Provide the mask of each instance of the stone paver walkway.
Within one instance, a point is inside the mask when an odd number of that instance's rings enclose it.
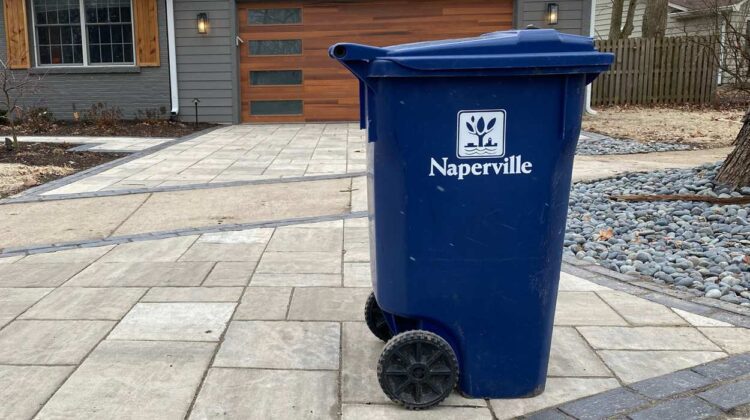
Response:
[[[290,177],[353,173],[363,171],[366,163],[364,133],[357,124],[338,123],[334,124],[288,124],[242,125],[222,127],[200,136],[170,146],[164,149],[46,193],[47,195],[193,184],[244,181]]]
[[[0,259],[0,418],[184,418],[199,419],[220,417],[254,419],[285,418],[335,419],[430,418],[511,418],[750,350],[750,330],[664,306],[569,275],[562,274],[547,391],[537,398],[515,400],[469,400],[454,394],[441,408],[423,413],[406,412],[388,401],[377,385],[375,365],[383,344],[370,335],[363,321],[363,306],[370,289],[367,218],[188,236]]]
[[[123,190],[238,181],[248,181],[306,176],[359,173],[366,169],[366,152],[365,133],[357,124],[334,123],[330,124],[276,124],[227,126],[170,146],[155,152],[42,194],[47,195],[73,194],[101,191]],[[629,171],[643,171],[667,168],[688,167],[723,159],[731,149],[723,149],[612,156],[577,156],[573,177],[578,180],[602,178]]]

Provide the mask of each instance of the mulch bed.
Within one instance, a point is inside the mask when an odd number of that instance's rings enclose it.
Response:
[[[160,121],[149,121],[121,120],[114,125],[102,125],[85,122],[63,121],[56,121],[48,124],[30,123],[22,123],[16,127],[19,135],[71,136],[117,136],[140,137],[168,137],[173,138],[180,137],[208,128],[216,126],[216,124],[202,123],[197,124],[166,120]],[[9,127],[0,127],[0,136],[8,136],[10,132]]]
[[[66,151],[78,145],[63,143],[19,143],[19,150],[15,151],[8,151],[4,147],[0,147],[0,163],[10,163],[21,164],[31,166],[51,166],[68,167],[78,171],[102,164],[127,155],[119,153],[80,152]]]
[[[9,151],[2,145],[0,145],[0,199],[16,194],[26,189],[52,181],[95,166],[126,156],[128,154],[118,153],[82,152],[67,151],[78,145],[72,144],[42,143],[20,143],[19,150]]]

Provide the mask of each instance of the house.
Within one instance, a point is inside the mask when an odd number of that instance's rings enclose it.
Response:
[[[728,21],[737,28],[743,28],[750,17],[748,10],[749,2],[745,0],[672,0],[668,3],[667,26],[665,34],[669,36],[706,35],[718,33],[716,15],[719,11],[729,17]],[[608,39],[610,29],[613,0],[598,0],[595,7],[595,36],[600,39]],[[633,23],[634,28],[631,37],[640,37],[646,5],[646,0],[637,0]],[[622,18],[623,25],[626,19],[628,0],[626,0]],[[719,21],[719,25],[726,24]]]
[[[333,121],[358,119],[358,85],[348,72],[328,57],[326,48],[337,42],[344,41],[383,45],[447,38],[472,37],[483,33],[535,25],[578,34],[590,34],[591,0],[393,0],[329,1],[315,0],[279,1],[192,0],[3,0],[0,56],[7,57],[14,71],[43,75],[38,88],[24,99],[27,106],[45,106],[58,118],[71,118],[76,110],[81,111],[98,102],[119,107],[128,118],[140,110],[167,109],[174,117],[192,121],[197,103],[199,120],[219,123]]]

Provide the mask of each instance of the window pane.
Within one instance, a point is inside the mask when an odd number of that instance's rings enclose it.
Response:
[[[250,55],[297,55],[302,53],[302,40],[255,40],[249,42]]]
[[[250,81],[251,85],[298,85],[302,84],[302,70],[285,70],[283,71],[250,71]]]
[[[89,42],[89,56],[91,64],[110,63],[134,63],[132,41],[132,30],[130,0],[84,0],[87,19],[86,23]]]
[[[277,100],[275,101],[250,101],[250,115],[301,115],[303,108],[303,100]]]
[[[294,24],[301,23],[302,13],[302,9],[298,8],[280,8],[278,9],[252,9],[248,10],[248,24],[253,25],[282,24]]]
[[[33,0],[32,5],[34,9],[36,38],[39,64],[58,65],[83,64],[80,26],[80,17],[79,4],[77,0]]]

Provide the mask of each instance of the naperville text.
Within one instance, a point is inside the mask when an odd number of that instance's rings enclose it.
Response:
[[[505,157],[501,162],[471,163],[449,163],[447,157],[442,157],[442,163],[431,157],[431,160],[429,176],[435,176],[439,175],[446,176],[456,176],[458,180],[462,180],[468,176],[505,175],[528,174],[532,173],[532,163],[528,161],[523,161],[521,155]]]

